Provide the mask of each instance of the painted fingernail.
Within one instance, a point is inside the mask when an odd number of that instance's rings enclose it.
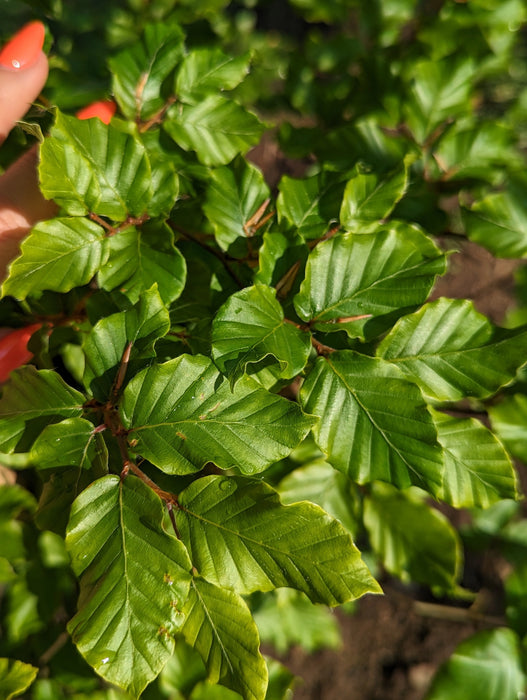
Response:
[[[43,46],[45,35],[45,29],[43,24],[38,21],[33,21],[25,25],[3,48],[0,52],[0,66],[11,69],[18,70],[31,66],[38,58]]]
[[[110,100],[103,100],[94,102],[78,111],[75,115],[80,119],[88,119],[93,117],[97,117],[107,125],[116,112],[116,104]]]

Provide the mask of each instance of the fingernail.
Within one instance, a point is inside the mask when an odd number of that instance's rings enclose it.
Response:
[[[75,115],[80,119],[88,119],[93,117],[97,117],[107,125],[116,112],[116,104],[110,100],[103,100],[94,102],[78,111]]]
[[[45,29],[43,24],[38,21],[33,21],[25,25],[3,48],[0,52],[0,66],[11,69],[18,70],[28,67],[35,63],[43,47],[45,35]]]

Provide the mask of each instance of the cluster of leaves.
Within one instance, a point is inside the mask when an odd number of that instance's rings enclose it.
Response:
[[[105,41],[113,50],[108,62],[118,114],[110,124],[67,116],[88,83],[75,92],[64,54],[52,73],[53,124],[39,151],[42,194],[56,202],[59,214],[33,228],[2,287],[1,325],[41,325],[30,341],[34,362],[13,372],[0,397],[0,449],[3,463],[19,471],[20,480],[0,491],[0,581],[3,588],[0,686],[9,699],[26,691],[35,700],[68,697],[220,698],[283,699],[292,681],[287,671],[259,652],[260,637],[283,649],[311,629],[307,646],[320,645],[320,627],[332,631],[325,609],[380,590],[354,542],[366,542],[388,573],[451,595],[459,593],[463,566],[461,536],[430,501],[481,511],[466,538],[500,538],[515,568],[507,584],[509,627],[476,636],[457,651],[429,693],[434,700],[446,699],[467,669],[479,668],[468,698],[482,698],[491,671],[501,698],[514,698],[526,686],[520,640],[525,638],[525,522],[519,516],[517,476],[505,447],[525,461],[525,384],[518,372],[527,359],[527,331],[520,317],[509,329],[496,327],[467,300],[429,299],[436,279],[446,271],[448,256],[429,234],[461,232],[500,255],[524,255],[523,163],[512,126],[522,95],[497,123],[491,97],[505,68],[515,61],[515,35],[526,18],[522,1],[445,3],[433,20],[408,1],[380,3],[379,16],[355,2],[291,2],[305,19],[302,54],[293,52],[297,36],[280,45],[280,57],[292,56],[273,96],[264,61],[270,43],[242,35],[244,53],[232,51],[232,26],[240,27],[250,8],[219,12],[227,2],[144,2],[113,3]],[[308,127],[279,129],[284,150],[312,161],[305,178],[282,177],[275,192],[245,155],[266,129],[247,103],[261,85],[259,106],[296,109],[314,120]],[[66,29],[81,20],[58,1],[50,8]],[[488,407],[493,430],[483,423]],[[334,28],[346,19],[350,32]],[[477,95],[487,95],[484,114]],[[86,23],[98,22],[92,9]]]

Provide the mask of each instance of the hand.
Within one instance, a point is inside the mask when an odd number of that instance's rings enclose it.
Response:
[[[31,104],[40,93],[46,81],[48,73],[48,60],[42,49],[44,38],[44,26],[39,22],[31,22],[19,31],[0,52],[0,143],[2,143],[16,122],[24,116]],[[44,199],[39,190],[36,165],[38,156],[36,148],[32,148],[12,165],[0,178],[0,283],[5,277],[8,264],[18,254],[19,242],[38,221],[52,217],[56,210],[55,204]]]

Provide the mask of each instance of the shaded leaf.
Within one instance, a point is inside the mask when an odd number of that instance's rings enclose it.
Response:
[[[106,262],[109,253],[108,240],[104,231],[98,224],[83,218],[58,218],[39,223],[33,228],[31,234],[21,243],[21,255],[11,264],[9,275],[2,288],[2,293],[24,300],[28,295],[47,290],[59,292],[67,292],[78,286],[88,284],[102,265]]]
[[[376,354],[395,365],[420,386],[426,395],[438,400],[457,400],[467,396],[483,398],[491,395],[514,378],[519,367],[523,365],[527,356],[527,331],[523,329],[508,331],[494,327],[486,317],[477,312],[469,300],[452,300],[443,298],[424,306],[417,312],[401,319],[379,345]]]
[[[432,687],[426,696],[426,700],[499,700],[516,700],[522,696],[525,689],[526,678],[522,670],[521,654],[518,637],[512,630],[505,628],[481,631],[459,644],[452,655],[439,671],[433,682]]]
[[[72,418],[47,426],[35,441],[31,449],[31,459],[38,470],[67,466],[76,466],[82,469],[89,469],[95,461],[105,460],[106,448],[101,434],[95,432],[93,424],[81,417]]]
[[[345,330],[349,335],[363,337],[370,317],[392,316],[394,312],[400,315],[425,301],[437,275],[445,271],[445,257],[433,243],[417,229],[406,225],[397,225],[367,234],[337,234],[330,240],[321,242],[311,253],[307,262],[305,278],[295,299],[295,307],[302,320],[311,322],[314,328],[326,331]],[[357,316],[368,315],[366,319],[352,320]]]
[[[265,662],[259,651],[259,639],[257,629],[249,610],[242,598],[232,591],[217,587],[206,581],[196,578],[192,581],[189,597],[183,611],[186,617],[182,632],[187,643],[198,651],[207,668],[208,680],[212,683],[219,683],[240,693],[244,700],[263,700],[266,693],[268,674]]]
[[[124,115],[131,120],[146,120],[158,112],[165,105],[165,99],[162,93],[163,83],[178,64],[184,54],[184,34],[178,25],[158,22],[146,25],[142,39],[109,60],[109,64],[112,74],[112,91]]]
[[[124,131],[114,125],[106,125],[99,119],[81,120],[64,115],[57,110],[56,122],[41,147],[41,159],[39,169],[41,189],[46,198],[53,199],[71,215],[83,216],[90,212],[121,222],[129,215],[138,216],[144,213],[152,196],[150,166],[144,146],[136,135]]]
[[[339,351],[326,358],[319,358],[306,379],[299,396],[305,410],[320,417],[320,421],[313,429],[315,440],[332,465],[360,484],[375,480],[387,481],[401,488],[416,485],[436,495],[442,483],[443,460],[434,423],[419,389],[388,363],[350,351]]]
[[[461,419],[438,412],[433,412],[438,432],[438,439],[444,449],[444,459],[443,486],[439,498],[458,508],[467,507],[485,508],[501,499],[514,499],[518,497],[516,473],[513,466],[505,450],[494,434],[475,418]]]
[[[141,366],[141,360],[154,357],[154,343],[167,333],[170,327],[170,320],[168,312],[159,295],[156,284],[150,290],[142,294],[137,304],[125,311],[107,316],[96,323],[85,340],[83,348],[86,360],[83,380],[85,385],[98,400],[105,401],[109,398],[127,346],[131,344],[127,371],[131,377]]]
[[[340,211],[340,222],[347,230],[360,232],[364,232],[368,224],[386,219],[403,196],[408,186],[408,161],[407,159],[396,169],[390,173],[382,175],[366,171],[361,166],[356,166],[354,176],[347,182]]]
[[[364,521],[372,547],[381,559],[387,570],[405,581],[414,581],[445,590],[454,589],[461,569],[462,557],[461,544],[456,532],[446,517],[420,499],[415,497],[410,493],[399,491],[387,484],[375,484],[364,502]]]
[[[47,424],[57,422],[64,418],[80,416],[85,398],[82,394],[66,384],[58,374],[51,370],[37,371],[32,365],[28,365],[12,372],[10,379],[3,389],[3,394],[0,400],[0,449],[9,453],[16,449],[18,443],[22,440],[27,426],[33,440]]]
[[[230,379],[232,386],[245,373],[252,374],[264,360],[270,356],[279,364],[279,375],[286,379],[291,379],[301,372],[306,364],[311,350],[311,335],[285,322],[282,308],[276,299],[276,292],[266,285],[254,285],[232,295],[217,313],[212,326],[212,356],[217,366]]]
[[[218,168],[212,171],[203,209],[214,230],[215,237],[220,247],[231,255],[243,257],[247,254],[247,239],[254,234],[248,226],[250,220],[269,197],[269,190],[259,169],[239,157],[228,167]]]
[[[168,117],[164,124],[164,128],[177,144],[185,150],[196,152],[200,161],[207,165],[222,165],[227,163],[240,153],[244,153],[259,140],[264,128],[257,117],[236,103],[215,95],[209,95],[197,104],[189,106],[179,105],[171,108],[168,113]]]
[[[284,175],[281,179],[279,185],[279,194],[277,200],[277,210],[278,220],[281,224],[286,223],[291,227],[295,228],[297,233],[306,240],[311,240],[323,236],[330,226],[338,221],[340,207],[345,186],[345,179],[343,174],[323,171],[319,174],[303,179],[297,179]]]
[[[103,678],[127,690],[137,698],[150,680],[157,676],[173,651],[174,641],[172,636],[182,623],[181,607],[188,596],[191,564],[183,544],[165,532],[162,525],[163,515],[161,502],[151,489],[134,477],[129,476],[123,480],[116,476],[108,476],[97,481],[82,492],[73,505],[66,540],[74,571],[81,581],[78,611],[68,625],[68,630],[83,657]]]
[[[249,71],[249,64],[248,55],[236,56],[227,55],[217,48],[200,48],[192,51],[183,59],[176,78],[176,93],[179,99],[190,104],[195,104],[214,92],[234,89],[241,83]]]
[[[285,588],[281,588],[265,596],[253,615],[262,640],[265,644],[271,644],[280,655],[284,654],[293,646],[299,646],[311,654],[321,648],[334,649],[340,647],[341,639],[338,621],[326,607],[319,605],[313,605],[304,594]]]
[[[302,413],[298,405],[263,389],[252,379],[245,377],[239,381],[233,391],[207,357],[183,355],[175,359],[140,372],[126,387],[121,407],[121,417],[136,451],[168,473],[184,474],[198,471],[210,460],[223,469],[235,467],[248,474],[259,472],[274,462],[286,456],[305,436],[315,419]]]
[[[117,288],[135,304],[143,292],[151,288],[153,281],[157,283],[160,296],[167,305],[179,297],[183,290],[186,279],[186,261],[173,243],[173,234],[167,226],[156,223],[142,226],[141,229],[129,228],[110,239],[108,262],[99,269],[98,278],[101,287],[109,291]]]
[[[212,476],[199,479],[186,488],[179,498],[180,510],[177,515],[182,538],[191,553],[191,557],[200,575],[215,584],[231,588],[242,594],[269,590],[285,586],[302,591],[314,602],[336,605],[361,596],[368,592],[380,592],[380,588],[361,559],[360,553],[343,527],[316,505],[306,502],[285,506],[281,504],[277,493],[265,483],[242,477],[227,477]]]

